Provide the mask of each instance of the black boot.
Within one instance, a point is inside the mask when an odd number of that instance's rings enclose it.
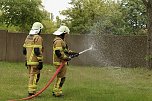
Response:
[[[28,93],[28,96],[30,96],[34,95],[34,93]]]
[[[31,92],[33,93],[28,93],[28,96],[32,96],[35,95],[36,92]]]

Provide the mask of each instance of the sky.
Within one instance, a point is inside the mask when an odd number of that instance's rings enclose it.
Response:
[[[44,9],[51,13],[53,13],[54,17],[54,21],[57,15],[58,17],[59,15],[60,19],[64,19],[65,17],[60,15],[59,12],[60,11],[64,10],[71,6],[71,5],[68,4],[68,2],[72,1],[70,0],[42,0],[42,4],[44,7]],[[113,0],[116,1],[117,1],[117,0]],[[122,0],[119,0],[120,1]]]
[[[72,0],[42,0],[42,4],[44,7],[44,9],[51,13],[53,13],[55,19],[56,16],[58,16],[62,19],[64,19],[64,17],[59,14],[59,11],[66,9],[71,6],[67,3],[71,1]]]

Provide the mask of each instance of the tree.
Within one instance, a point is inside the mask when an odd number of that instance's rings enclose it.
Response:
[[[122,16],[123,16],[121,11],[120,8],[120,4],[118,3],[113,2],[115,1],[107,1],[109,2],[105,2],[104,5],[99,12],[100,12],[100,14],[93,23],[93,27],[92,25],[90,28],[91,33],[106,34],[116,34],[114,35],[127,34],[124,32],[126,32],[125,28],[126,30],[125,22],[122,18]]]
[[[78,33],[82,33],[84,34],[88,33],[105,34],[115,34],[119,35],[132,34],[137,35],[142,34],[146,34],[146,30],[147,26],[146,27],[147,20],[146,11],[144,6],[141,0],[121,0],[121,2],[114,2],[114,0],[73,0],[69,3],[73,6],[67,10],[62,11],[61,15],[62,14],[67,16],[67,18],[64,22],[66,21],[70,27],[71,31]]]
[[[62,21],[61,20],[58,15],[57,17],[56,15],[56,27],[59,28],[61,24]]]
[[[44,16],[42,20],[43,21],[41,21],[44,26],[44,30],[43,28],[42,33],[43,33],[49,34],[55,31],[56,30],[56,26],[54,22],[53,21],[53,14],[48,12],[47,11],[43,9],[43,16]]]
[[[124,28],[122,28],[122,26],[124,22],[121,18],[122,18],[122,14],[120,11],[120,4],[115,2],[111,0],[105,1],[107,0],[71,0],[73,1],[69,3],[72,5],[72,8],[70,8],[67,10],[62,11],[61,15],[62,14],[67,16],[67,17],[66,21],[69,23],[71,31],[73,31],[77,33],[81,33],[86,34],[86,33],[103,34],[120,34],[124,33]]]
[[[56,29],[56,27],[54,23],[51,19],[43,19],[42,22],[44,26],[44,30],[43,28],[42,33],[48,34],[53,33]]]
[[[96,21],[96,19],[101,15],[100,11],[103,9],[101,9],[104,5],[103,6],[104,2],[101,0],[73,0],[68,4],[70,4],[73,6],[67,10],[62,11],[61,14],[67,16],[67,17],[66,21],[69,22],[70,27],[71,31],[75,32],[76,33],[88,33],[88,32],[90,28],[90,26],[92,26],[94,21]]]
[[[121,9],[122,15],[123,13],[122,19],[126,22],[125,25],[127,28],[126,32],[127,31],[128,33],[137,34],[141,34],[139,33],[143,34],[143,31],[146,29],[147,25],[146,27],[147,22],[146,9],[141,0],[122,0],[121,3]]]
[[[147,56],[150,56],[150,59],[147,59],[150,61],[147,62],[147,66],[150,68],[152,68],[152,58],[151,60],[152,52],[152,19],[151,21],[152,17],[152,12],[151,14],[152,10],[152,0],[142,0],[146,8],[147,12],[147,20],[148,18],[147,22],[148,34],[147,38],[148,36],[147,41]]]
[[[39,9],[42,8],[41,1],[42,0],[0,0],[0,9],[2,12],[2,16],[1,16],[3,20],[2,19],[2,23],[6,25],[7,27],[10,26],[19,26],[22,32],[23,31],[27,31],[31,26],[34,22],[38,21],[42,22],[40,21],[42,20],[44,16],[43,15],[43,9]]]

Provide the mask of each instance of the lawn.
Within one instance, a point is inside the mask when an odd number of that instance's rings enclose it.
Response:
[[[108,67],[98,67],[76,66],[71,66],[71,64],[68,68],[67,76],[65,84],[63,90],[65,96],[60,98],[53,97],[51,92],[52,90],[53,84],[51,84],[49,88],[45,90],[42,94],[35,98],[30,101],[86,101],[152,101],[152,71],[149,70],[145,68],[130,68]],[[23,98],[27,96],[27,85],[28,79],[27,70],[23,63],[22,63],[0,62],[0,101],[6,101],[12,99],[14,99]],[[44,87],[55,71],[55,70],[52,65],[51,65],[46,64],[43,68],[41,74],[41,78],[38,85],[38,90],[39,90]]]

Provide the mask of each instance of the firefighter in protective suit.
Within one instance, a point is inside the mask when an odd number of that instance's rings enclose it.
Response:
[[[65,41],[65,37],[68,33],[69,34],[70,31],[68,27],[66,26],[60,26],[60,28],[52,34],[56,36],[54,39],[53,44],[53,63],[57,70],[59,66],[60,66],[61,62],[66,61],[65,65],[61,68],[60,72],[58,73],[56,82],[53,88],[53,96],[58,97],[63,96],[62,89],[63,83],[64,85],[65,79],[67,77],[65,77],[67,69],[67,61],[71,60],[71,58],[76,57],[80,54],[75,52],[74,52],[68,49],[68,47]]]
[[[30,31],[28,36],[26,37],[25,42],[23,46],[23,54],[25,55],[26,59],[26,64],[25,64],[27,67],[29,71],[29,75],[28,90],[28,96],[31,96],[35,94],[36,93],[37,85],[38,82],[40,78],[40,71],[43,67],[43,55],[42,57],[43,48],[42,43],[43,45],[43,40],[41,36],[40,35],[42,28],[43,30],[43,25],[39,22],[35,22],[33,25],[31,30]]]

